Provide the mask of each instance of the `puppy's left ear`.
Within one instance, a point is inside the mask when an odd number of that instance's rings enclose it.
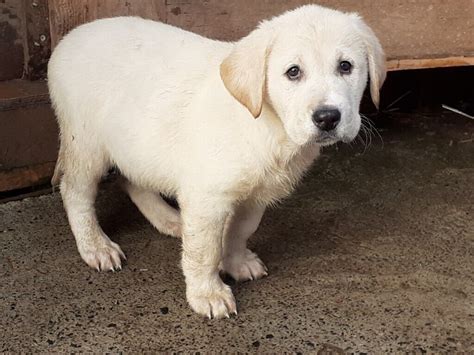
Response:
[[[261,114],[263,103],[266,75],[266,63],[269,50],[269,37],[265,30],[258,28],[236,43],[230,54],[222,62],[220,68],[220,76],[225,86],[232,96],[248,109],[255,119]]]
[[[357,23],[357,24],[366,46],[370,80],[370,87],[371,97],[374,104],[378,110],[380,99],[380,90],[386,78],[386,58],[382,47],[377,37],[370,27],[363,21],[361,17],[354,13]]]

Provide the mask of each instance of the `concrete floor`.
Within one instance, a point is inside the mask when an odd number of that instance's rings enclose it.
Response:
[[[205,320],[194,314],[185,302],[183,277],[179,268],[180,241],[159,235],[144,219],[113,183],[106,183],[98,201],[99,217],[107,234],[122,245],[129,262],[121,273],[98,273],[88,268],[79,257],[57,193],[0,205],[0,352],[63,352],[84,351],[107,352],[170,351],[199,352],[325,353],[350,352],[383,353],[390,352],[474,352],[474,164],[473,121],[451,114],[428,116],[395,115],[386,120],[382,133],[384,146],[378,138],[364,154],[360,145],[327,149],[294,195],[279,207],[268,212],[251,244],[269,268],[270,276],[262,280],[234,285],[233,289],[238,303],[239,315],[229,320]]]

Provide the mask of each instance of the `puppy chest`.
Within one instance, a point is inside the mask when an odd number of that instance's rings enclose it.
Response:
[[[253,189],[252,194],[255,199],[264,204],[272,204],[286,197],[291,194],[307,169],[307,166],[300,166],[298,167],[292,166],[284,168],[275,168],[266,170],[260,179],[260,183]]]
[[[264,169],[261,170],[261,175],[258,180],[259,182],[252,191],[253,196],[261,203],[270,204],[274,203],[286,197],[293,192],[293,191],[302,178],[304,174],[309,168],[314,160],[318,156],[319,148],[318,150],[304,151],[296,155],[289,161],[284,163],[277,160],[270,164]]]

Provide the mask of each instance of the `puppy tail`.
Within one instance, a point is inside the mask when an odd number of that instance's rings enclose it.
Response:
[[[53,191],[60,184],[61,178],[63,174],[63,170],[64,152],[63,146],[60,142],[60,146],[56,163],[53,175],[51,180],[51,184],[53,188]]]

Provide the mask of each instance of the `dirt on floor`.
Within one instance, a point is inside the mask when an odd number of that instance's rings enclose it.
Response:
[[[122,272],[99,273],[87,267],[78,254],[58,193],[0,204],[0,352],[194,352],[328,353],[447,352],[474,352],[474,121],[450,113],[424,114],[396,114],[379,121],[382,140],[376,136],[365,152],[361,143],[327,148],[293,196],[267,212],[250,246],[268,266],[270,275],[262,280],[232,285],[239,309],[239,316],[226,320],[206,320],[193,313],[185,302],[183,277],[179,267],[180,241],[160,235],[152,228],[114,183],[105,183],[97,203],[100,221],[107,234],[121,245],[129,259]]]

